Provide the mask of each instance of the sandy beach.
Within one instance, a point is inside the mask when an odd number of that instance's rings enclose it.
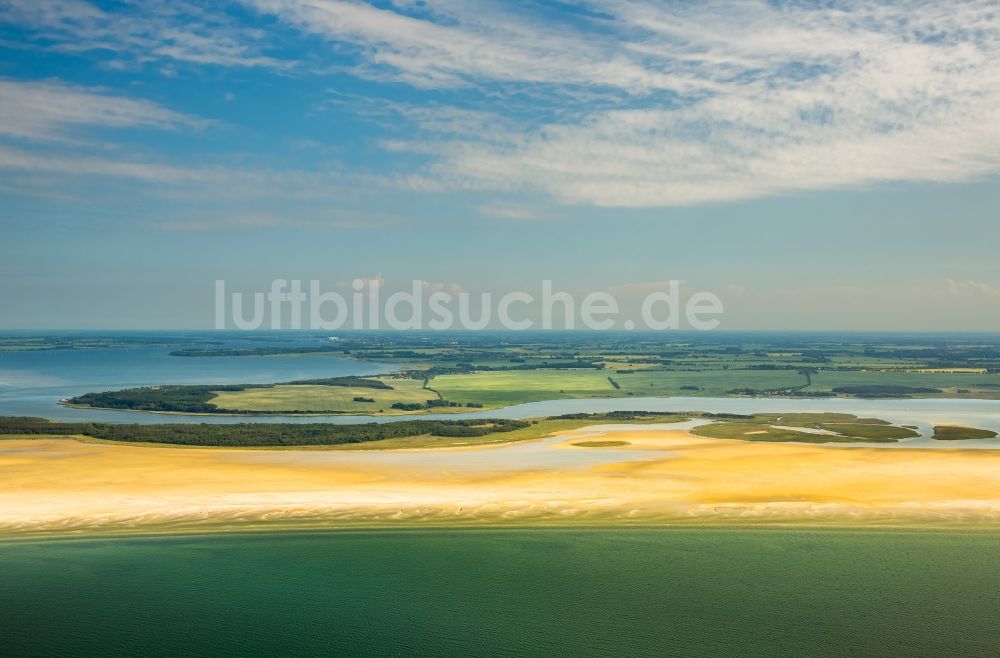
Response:
[[[569,430],[544,439],[497,446],[407,450],[258,450],[132,446],[54,438],[0,441],[0,537],[69,533],[190,531],[270,527],[545,524],[780,524],[825,526],[1000,527],[1000,450],[894,449],[752,442],[700,438],[678,428],[615,427]]]

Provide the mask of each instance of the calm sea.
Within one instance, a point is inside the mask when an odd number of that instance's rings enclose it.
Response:
[[[886,532],[609,529],[603,530],[392,531],[79,540],[0,544],[0,654],[7,656],[282,656],[986,656],[1000,653],[1000,535]]]

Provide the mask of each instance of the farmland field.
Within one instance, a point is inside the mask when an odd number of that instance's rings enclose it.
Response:
[[[263,388],[252,388],[240,391],[220,391],[209,401],[221,409],[253,411],[301,411],[363,413],[396,411],[391,408],[394,403],[413,404],[423,404],[438,397],[434,392],[423,388],[423,380],[394,378],[384,380],[392,389],[361,387],[313,385],[279,385]]]
[[[609,380],[607,371],[587,370],[518,370],[514,371],[489,371],[464,374],[438,376],[431,380],[430,386],[440,393],[444,399],[457,402],[474,402],[489,405],[501,405],[552,399],[554,397],[578,398],[583,397],[607,397],[618,393]]]
[[[1000,374],[973,373],[969,372],[942,372],[894,371],[890,372],[864,371],[819,370],[812,375],[812,384],[806,391],[830,391],[837,387],[861,385],[896,385],[914,387],[930,387],[940,389],[945,393],[956,396],[996,399],[1000,398]]]
[[[626,372],[596,370],[571,369],[567,370],[529,370],[487,371],[434,377],[429,384],[448,401],[481,403],[485,405],[501,405],[561,398],[612,397],[723,396],[734,388],[777,389],[797,386],[805,383],[804,377],[793,370],[744,370],[740,371],[718,370],[690,371],[640,370]]]

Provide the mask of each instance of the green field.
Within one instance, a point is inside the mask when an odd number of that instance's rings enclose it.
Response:
[[[772,390],[790,388],[805,384],[805,377],[793,370],[723,370],[686,371],[662,371],[646,370],[622,375],[614,374],[610,375],[622,386],[620,392],[625,395],[644,396],[725,396],[733,389],[745,388],[760,390]]]
[[[794,370],[745,370],[739,371],[721,370],[687,371],[639,370],[626,373],[606,370],[572,369],[559,370],[532,370],[485,371],[464,374],[442,375],[433,378],[429,384],[448,401],[481,403],[489,407],[561,398],[614,397],[723,396],[732,388],[778,389],[802,385],[806,380]]]
[[[940,389],[950,397],[971,397],[991,399],[1000,399],[1000,374],[933,372],[918,372],[896,371],[892,372],[820,370],[812,375],[812,385],[805,391],[830,391],[836,387],[862,385],[897,385],[913,387],[928,387]]]
[[[498,406],[559,398],[606,397],[614,395],[616,391],[608,379],[609,375],[606,371],[572,369],[574,370],[537,370],[491,371],[452,375],[444,375],[433,378],[429,384],[447,400],[462,403],[474,402],[490,406]]]
[[[834,389],[847,386],[882,386],[889,385],[938,389],[942,393],[916,393],[920,398],[933,395],[1000,400],[1000,373],[924,372],[862,370],[854,371],[811,369],[809,380],[796,369],[753,369],[723,368],[694,370],[671,370],[622,362],[612,363],[612,367],[601,370],[591,369],[488,370],[466,373],[438,375],[431,380],[431,386],[447,400],[496,406],[560,398],[603,397],[662,397],[729,396],[736,391],[781,394],[786,391],[798,391],[804,394],[822,393],[832,395]]]
[[[422,404],[439,398],[434,391],[423,388],[423,381],[415,379],[387,378],[382,380],[393,388],[383,389],[364,387],[312,385],[279,385],[263,388],[252,388],[240,391],[221,391],[208,401],[221,409],[247,411],[301,411],[367,414],[372,413],[409,413],[405,411],[392,409],[393,403]],[[437,411],[457,411],[462,409],[441,408]],[[361,398],[374,401],[359,401],[354,398]]]

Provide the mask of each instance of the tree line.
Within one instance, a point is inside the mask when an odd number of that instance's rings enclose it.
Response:
[[[522,429],[529,426],[529,422],[508,419],[442,420],[418,420],[383,423],[348,424],[312,423],[296,424],[280,423],[200,424],[127,424],[84,422],[56,422],[34,417],[0,417],[0,434],[13,435],[80,435],[98,439],[135,443],[159,443],[196,446],[254,447],[342,445],[387,439],[429,435],[443,437],[476,437]]]

